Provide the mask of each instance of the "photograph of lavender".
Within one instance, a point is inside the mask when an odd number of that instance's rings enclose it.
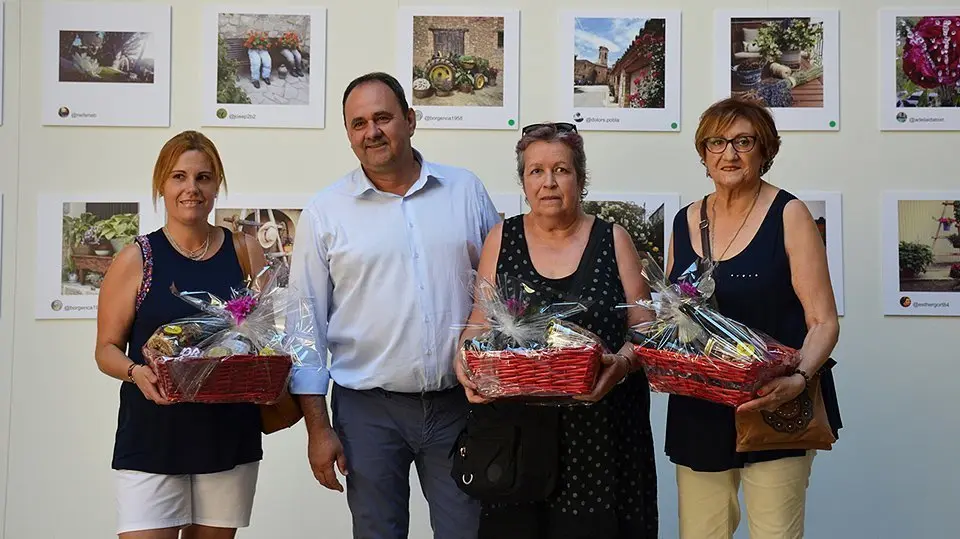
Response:
[[[125,32],[61,30],[59,34],[59,82],[99,83],[154,83],[154,57],[151,48],[154,34],[146,32]]]

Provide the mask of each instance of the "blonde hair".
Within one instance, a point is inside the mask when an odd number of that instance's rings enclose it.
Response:
[[[217,180],[217,191],[222,187],[226,190],[226,181],[221,158],[217,149],[213,142],[200,132],[187,130],[178,134],[166,142],[160,151],[153,171],[152,196],[154,206],[160,196],[164,183],[169,176],[181,155],[189,151],[197,151],[203,153],[210,161],[212,165],[214,176]]]
[[[781,142],[775,122],[768,109],[756,101],[731,97],[717,102],[712,105],[701,115],[699,125],[695,135],[695,148],[703,161],[706,156],[706,140],[712,137],[719,136],[731,126],[736,120],[741,118],[747,120],[757,132],[757,140],[764,162],[761,168],[761,174],[765,174],[771,167],[774,159],[779,151]]]

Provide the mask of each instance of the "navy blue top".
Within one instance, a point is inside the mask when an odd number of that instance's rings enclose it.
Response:
[[[191,474],[210,473],[228,470],[238,465],[257,461],[262,458],[260,414],[256,404],[222,404],[180,403],[169,405],[158,405],[146,399],[135,383],[125,382],[120,387],[120,404],[112,467],[158,474]],[[241,269],[228,231],[224,228],[225,240],[217,253],[207,260],[193,261],[179,254],[171,245],[161,230],[136,238],[144,255],[144,283],[146,291],[135,314],[128,343],[127,356],[137,363],[144,363],[141,348],[158,327],[179,318],[198,314],[197,309],[173,294],[170,287],[174,282],[179,290],[208,291],[224,299],[230,298],[231,287],[238,287],[243,281]]]
[[[807,330],[803,307],[793,289],[790,266],[784,242],[783,212],[787,203],[796,198],[785,190],[779,190],[756,234],[745,249],[730,259],[720,262],[715,271],[716,297],[720,313],[768,335],[785,345],[798,349],[802,346]],[[778,450],[741,453],[736,452],[735,408],[685,396],[669,395],[665,447],[672,462],[700,471],[721,471],[742,467],[746,463],[766,461],[805,454],[804,450]],[[687,217],[688,204],[675,216],[673,229],[674,261],[669,278],[673,283],[699,259],[692,246]],[[823,368],[821,376],[821,389],[828,418],[835,435],[841,426],[834,382],[830,368]]]

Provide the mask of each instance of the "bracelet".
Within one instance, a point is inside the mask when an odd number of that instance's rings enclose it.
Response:
[[[131,363],[127,370],[127,377],[128,381],[133,382],[135,382],[133,378],[133,372],[136,367],[140,365],[136,363]]]

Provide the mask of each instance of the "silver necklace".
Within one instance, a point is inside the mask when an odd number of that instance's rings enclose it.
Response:
[[[209,229],[203,246],[193,251],[188,251],[184,249],[179,245],[165,226],[162,229],[166,237],[171,243],[177,252],[189,259],[194,260],[201,260],[207,253],[209,248],[211,235]]]
[[[714,257],[713,261],[715,266],[719,264],[738,236],[744,227],[755,206],[762,188],[762,183],[756,193],[751,203],[751,205],[747,213],[744,217],[739,227],[725,249],[724,250],[719,257]],[[715,237],[716,225],[710,229],[711,235],[710,239],[711,245],[715,246]],[[716,197],[712,208],[712,219],[715,225],[716,223]]]

